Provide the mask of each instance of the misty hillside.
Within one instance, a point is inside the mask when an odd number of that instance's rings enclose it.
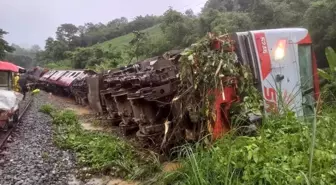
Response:
[[[75,25],[71,23],[65,23],[60,25],[55,31],[56,37],[46,37],[45,48],[34,53],[33,59],[30,65],[38,65],[50,68],[71,68],[82,69],[87,68],[99,70],[109,68],[113,68],[147,58],[159,55],[172,49],[185,48],[205,36],[208,32],[223,33],[273,28],[296,27],[304,27],[309,29],[314,45],[314,49],[319,63],[319,67],[324,67],[326,59],[324,51],[326,47],[330,46],[336,48],[335,41],[336,29],[334,21],[331,17],[336,17],[334,9],[334,1],[330,0],[302,0],[294,1],[262,0],[254,2],[243,0],[236,1],[228,0],[208,0],[200,13],[196,14],[191,10],[180,12],[171,8],[159,16],[150,15],[142,16],[138,16],[131,21],[124,17],[117,18],[105,23],[86,23],[83,25]],[[24,64],[25,58],[15,57],[9,55],[6,57],[18,64]]]
[[[117,49],[124,49],[129,43],[132,39],[133,37],[133,33],[129,33],[129,34],[124,35],[98,44],[91,46],[93,48],[100,48],[104,50],[109,50],[110,48]],[[159,37],[163,34],[159,26],[160,25],[155,25],[155,26],[142,30],[139,31],[146,33],[149,37],[154,39],[155,38]]]

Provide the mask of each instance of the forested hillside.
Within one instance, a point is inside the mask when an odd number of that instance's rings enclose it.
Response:
[[[72,181],[75,177],[85,180],[87,184],[98,182],[98,178],[103,177],[101,184],[117,183],[115,178],[136,181],[140,184],[199,185],[268,185],[272,184],[309,185],[336,185],[336,52],[332,48],[336,49],[336,0],[208,0],[199,14],[192,11],[180,12],[170,8],[159,16],[148,15],[136,17],[132,22],[123,16],[105,23],[87,23],[79,26],[65,21],[55,31],[55,37],[46,38],[43,50],[37,45],[27,48],[8,43],[4,38],[7,32],[0,28],[0,61],[8,60],[26,68],[38,65],[44,67],[58,69],[93,69],[97,71],[111,69],[162,54],[167,51],[189,47],[178,57],[167,55],[157,62],[142,63],[105,75],[101,81],[89,72],[88,76],[72,71],[62,73],[56,72],[46,80],[31,81],[30,73],[19,76],[19,85],[22,93],[27,89],[27,98],[21,102],[32,102],[25,113],[20,110],[6,116],[2,123],[7,125],[0,135],[6,131],[14,134],[6,145],[0,142],[1,154],[0,171],[5,173],[0,177],[0,184],[78,184]],[[287,38],[278,38],[264,42],[263,36],[259,37],[261,44],[256,43],[258,53],[246,52],[249,59],[255,53],[261,59],[256,71],[238,63],[236,54],[225,50],[231,43],[224,41],[214,50],[215,37],[202,38],[210,32],[223,33],[285,27],[303,27],[309,29],[320,68],[329,64],[330,68],[318,69],[313,65],[310,45],[299,45],[296,52],[287,52],[286,45],[296,39],[294,34]],[[9,128],[14,123],[17,112],[25,114],[15,127]],[[267,52],[267,45],[276,41],[280,43],[271,52]],[[9,79],[7,73],[2,73],[6,85]],[[110,1],[118,8],[116,1]],[[3,91],[12,88],[8,85]],[[122,2],[127,6],[131,2]],[[36,10],[43,10],[39,5]],[[16,20],[23,18],[17,15]]]
[[[38,52],[34,58],[34,64],[57,68],[111,68],[160,54],[171,49],[187,47],[198,39],[202,37],[208,32],[231,32],[255,29],[290,27],[304,27],[309,29],[314,42],[314,46],[317,57],[323,68],[325,59],[324,50],[328,45],[336,49],[336,0],[330,0],[214,0],[209,0],[205,5],[201,13],[196,15],[190,10],[183,12],[179,12],[169,8],[162,16],[155,16],[149,15],[136,17],[133,21],[129,21],[124,17],[118,18],[106,23],[88,23],[77,26],[70,23],[66,23],[59,26],[56,31],[56,38],[51,37],[47,38],[44,50]],[[7,59],[14,59],[8,56]]]

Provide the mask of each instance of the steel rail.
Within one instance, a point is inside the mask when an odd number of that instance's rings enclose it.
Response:
[[[19,123],[16,123],[15,126],[9,129],[5,132],[4,131],[0,131],[0,149],[2,148],[8,139],[9,137],[12,133],[15,127]],[[25,113],[32,102],[33,101],[33,97],[31,97],[27,104],[22,111],[19,112],[21,112],[18,118],[18,122],[19,122],[24,114]]]

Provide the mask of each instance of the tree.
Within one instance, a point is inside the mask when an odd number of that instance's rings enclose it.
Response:
[[[267,28],[269,28],[271,24],[274,19],[274,13],[273,8],[274,4],[272,2],[263,0],[254,0],[253,4],[251,8],[251,13],[250,11],[251,18],[254,24],[256,29]]]
[[[190,18],[196,18],[196,17],[192,9],[189,9],[185,11],[185,15]]]
[[[200,35],[205,35],[207,33],[212,31],[212,27],[211,25],[213,21],[217,19],[220,15],[221,14],[218,10],[212,9],[211,10],[204,12],[200,15],[199,20],[199,25]]]
[[[336,48],[336,24],[335,20],[336,14],[336,1],[332,0],[319,0],[312,3],[308,9],[304,16],[304,20],[305,24],[309,29],[313,40],[315,50],[320,66],[318,67],[325,67],[328,65],[326,61],[326,57],[325,56],[324,51],[327,46],[331,46],[332,48]]]
[[[82,69],[86,67],[87,63],[90,59],[93,54],[93,51],[91,49],[81,48],[77,48],[71,55],[70,57],[72,61],[72,67],[76,69]]]
[[[28,56],[22,55],[16,55],[11,53],[7,53],[5,57],[5,59],[13,63],[22,67],[27,68],[33,67],[34,63],[34,59]]]
[[[129,53],[131,59],[129,60],[132,61],[134,57],[137,61],[139,61],[139,57],[145,55],[147,52],[146,42],[148,41],[148,37],[145,32],[135,31],[133,33],[134,37],[133,38],[129,43],[130,48]]]
[[[60,60],[72,61],[75,67],[93,67],[97,65],[116,66],[109,61],[120,62],[126,58],[137,59],[159,55],[168,50],[184,48],[189,46],[199,38],[204,36],[208,32],[228,32],[245,31],[253,29],[282,28],[280,27],[308,27],[312,36],[314,45],[318,60],[324,59],[324,50],[327,45],[336,48],[336,24],[333,18],[336,17],[336,1],[332,0],[219,0],[208,0],[200,15],[195,15],[190,9],[183,13],[170,8],[161,16],[148,15],[144,16],[137,16],[133,21],[129,21],[124,16],[110,21],[106,24],[100,23],[87,23],[77,27],[72,24],[63,24],[58,27],[56,40],[51,38],[47,39],[45,50],[37,54],[38,60],[57,63]],[[133,33],[134,37],[123,52],[121,59],[114,54],[106,54],[106,49],[99,50],[89,49],[91,51],[78,51],[76,47],[86,47],[113,39],[129,33]],[[157,33],[153,36],[146,35],[142,30],[149,28],[160,23],[161,32]],[[71,53],[76,55],[75,59],[64,53]],[[119,59],[114,61],[113,56]]]
[[[107,27],[114,29],[116,28],[120,28],[128,24],[128,19],[124,17],[120,17],[122,18],[118,18],[111,21],[107,23]]]
[[[8,42],[4,40],[3,36],[6,34],[7,34],[9,33],[0,28],[0,59],[4,59],[7,51],[8,52],[10,53],[14,51],[16,49],[14,48],[15,47],[9,46]]]
[[[62,24],[62,25],[58,27],[56,33],[56,37],[59,42],[64,42],[70,47],[68,48],[72,48],[76,46],[77,45],[73,43],[78,36],[78,32],[79,30],[75,25],[71,24]]]
[[[221,11],[233,11],[234,7],[234,1],[232,0],[208,0],[205,5],[204,7],[204,11],[210,10],[211,9],[215,9]]]
[[[4,59],[9,61],[17,65],[21,66],[25,68],[29,68],[33,66],[37,63],[36,58],[37,53],[41,50],[40,49],[38,45],[33,45],[31,48],[27,49],[15,44],[12,44],[11,47],[15,48],[15,52],[14,50],[11,54],[7,52]]]
[[[196,41],[196,39],[198,35],[198,22],[196,18],[191,18],[181,13],[170,8],[170,9],[165,12],[162,20],[161,27],[162,30],[168,42],[169,45],[170,43],[171,48],[176,47],[185,47]]]
[[[252,6],[253,0],[236,0],[236,4],[237,2],[239,9],[238,7],[238,11],[243,11],[243,12],[247,11],[251,11],[250,10]]]
[[[333,102],[335,101],[336,89],[336,52],[331,47],[327,47],[325,50],[325,55],[326,53],[327,61],[329,66],[330,67],[323,70],[321,69],[319,69],[319,75],[328,83],[322,83],[324,84],[322,87],[324,93],[323,94],[326,103],[327,102]]]
[[[211,22],[211,30],[217,33],[230,33],[240,31],[244,31],[249,30],[253,27],[253,23],[251,19],[247,13],[229,12],[225,12],[220,14],[220,16],[219,16]]]
[[[45,50],[41,56],[42,56],[46,59],[43,60],[52,61],[56,61],[65,59],[65,52],[69,50],[68,47],[68,45],[63,41],[55,40],[51,37],[49,37],[46,41]]]
[[[52,51],[51,50],[52,58],[56,61],[65,59],[65,52],[68,51],[68,47],[64,42],[60,41],[56,41],[58,40],[54,41]]]
[[[36,53],[40,51],[41,51],[41,50],[40,46],[35,44],[35,45],[32,46],[30,50],[32,51],[30,52]]]

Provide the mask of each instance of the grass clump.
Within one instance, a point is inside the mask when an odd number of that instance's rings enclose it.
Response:
[[[41,112],[46,114],[51,115],[51,114],[54,110],[54,107],[50,104],[45,104],[41,106],[39,110]]]
[[[53,124],[62,126],[70,126],[78,124],[79,127],[77,115],[71,110],[62,110],[64,111],[59,111],[55,112],[52,114],[53,120]]]
[[[118,138],[109,134],[87,131],[82,128],[75,113],[70,110],[65,110],[61,111],[55,111],[51,113],[55,130],[54,140],[57,146],[63,149],[69,149],[75,152],[79,167],[87,169],[83,172],[91,174],[104,174],[134,180],[143,180],[158,172],[160,168],[159,162],[155,162],[155,157],[149,157],[142,154],[129,144]]]
[[[258,136],[254,137],[248,137],[240,136],[236,137],[228,135],[210,147],[206,147],[199,145],[195,147],[185,146],[182,151],[180,160],[183,167],[178,171],[166,174],[163,180],[165,184],[207,185],[214,184],[321,184],[336,184],[336,113],[327,113],[318,119],[314,154],[312,157],[312,172],[309,176],[310,158],[310,148],[312,140],[312,124],[307,123],[297,120],[294,115],[290,114],[277,118],[273,118],[265,122]]]

